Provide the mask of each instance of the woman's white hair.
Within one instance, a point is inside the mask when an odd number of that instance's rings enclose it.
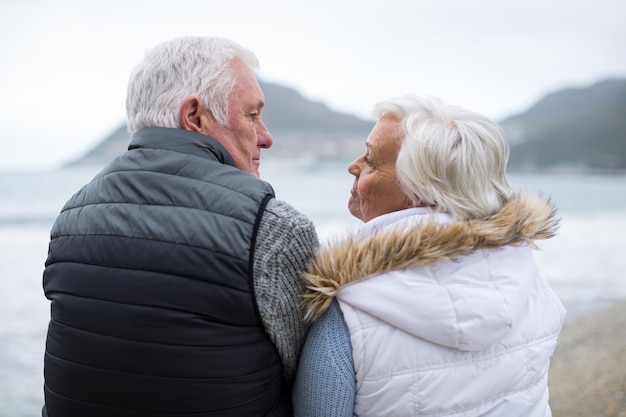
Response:
[[[423,202],[439,211],[446,212],[459,219],[471,219],[484,218],[500,208],[510,197],[513,191],[506,178],[506,167],[509,155],[509,146],[500,127],[487,117],[457,106],[447,105],[435,97],[423,98],[412,94],[379,102],[374,107],[373,115],[378,118],[391,117],[399,120],[401,142],[396,164],[397,177],[403,190],[414,203]]]
[[[227,39],[216,37],[194,37],[190,36],[177,38],[160,44],[145,53],[143,61],[134,68],[129,79],[126,102],[128,130],[131,134],[142,128],[151,126],[180,128],[179,115],[179,108],[184,99],[190,96],[196,96],[208,107],[219,125],[228,126],[228,100],[237,83],[231,66],[233,60],[238,59],[252,69],[258,68],[258,60],[251,51]]]

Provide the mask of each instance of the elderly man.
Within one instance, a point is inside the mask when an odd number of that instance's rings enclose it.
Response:
[[[67,202],[53,227],[44,276],[44,290],[51,303],[51,317],[46,344],[44,417],[247,416],[291,416],[290,388],[307,328],[299,305],[303,286],[301,275],[318,244],[313,223],[289,205],[276,199],[270,185],[258,178],[261,150],[272,146],[272,138],[261,118],[265,97],[252,71],[258,64],[253,53],[228,40],[208,37],[184,37],[161,44],[149,51],[130,77],[127,99],[128,127],[133,136],[128,151],[113,161]]]

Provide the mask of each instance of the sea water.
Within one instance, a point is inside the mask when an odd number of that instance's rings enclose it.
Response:
[[[0,172],[0,417],[39,417],[43,399],[43,358],[46,328],[49,316],[49,305],[42,292],[42,276],[50,231],[53,221],[67,199],[95,174],[93,169],[42,172]],[[626,176],[543,174],[539,175],[510,175],[514,187],[540,193],[551,198],[559,209],[562,219],[559,234],[553,239],[541,242],[536,253],[536,259],[544,276],[548,279],[568,310],[569,319],[591,309],[598,308],[626,297]],[[353,179],[346,169],[346,164],[317,166],[306,164],[269,161],[262,165],[261,176],[273,185],[278,197],[289,202],[315,221],[321,240],[357,227],[360,223],[347,212],[347,204]]]

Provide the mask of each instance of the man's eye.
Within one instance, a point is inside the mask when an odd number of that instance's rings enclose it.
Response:
[[[373,165],[372,164],[368,157],[366,156],[365,155],[363,159],[365,163],[369,166]]]

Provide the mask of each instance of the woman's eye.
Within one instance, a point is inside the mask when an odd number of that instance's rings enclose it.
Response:
[[[365,163],[369,166],[373,165],[372,164],[368,157],[366,156],[364,156],[363,159]]]

